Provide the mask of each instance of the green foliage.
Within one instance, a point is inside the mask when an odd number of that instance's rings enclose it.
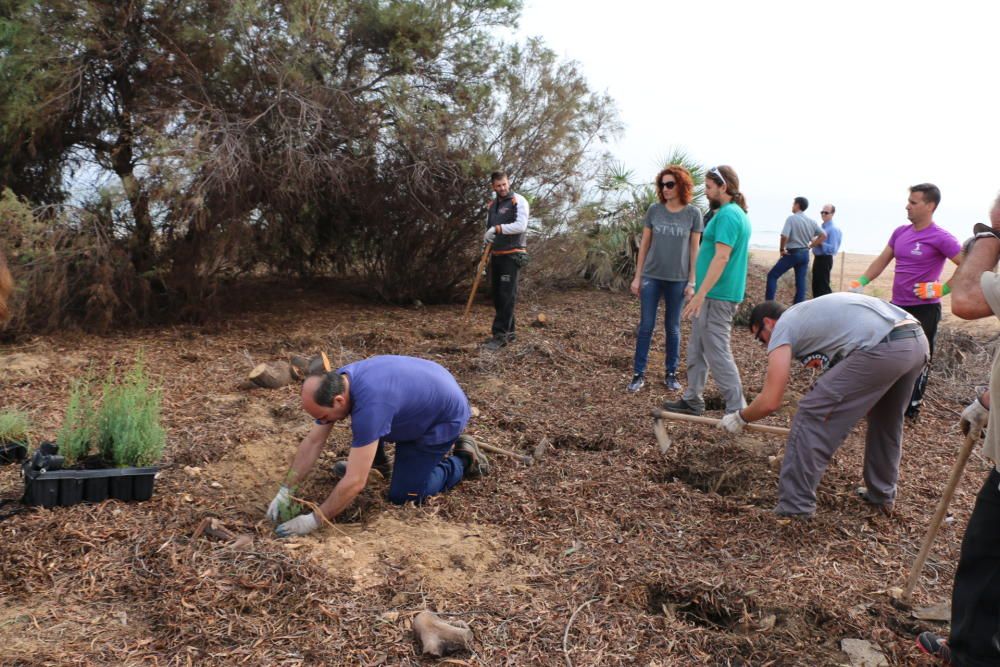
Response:
[[[26,444],[28,440],[28,434],[30,427],[30,423],[27,414],[23,412],[14,410],[0,411],[0,442],[17,442]]]
[[[97,440],[97,415],[93,393],[93,382],[89,378],[75,381],[72,386],[63,423],[56,440],[60,452],[65,458],[68,466],[89,455],[92,444]]]
[[[279,506],[278,511],[279,522],[285,522],[301,514],[303,508],[300,503],[290,499],[288,502]],[[289,489],[289,497],[295,498],[299,485],[291,483],[295,477],[295,473],[290,469],[286,474],[284,485]]]
[[[159,390],[153,388],[145,374],[141,355],[122,380],[117,380],[114,371],[110,370],[102,388],[102,400],[96,416],[96,446],[101,455],[116,466],[146,466],[157,462],[162,455],[165,442],[165,433],[160,423],[161,397]]]

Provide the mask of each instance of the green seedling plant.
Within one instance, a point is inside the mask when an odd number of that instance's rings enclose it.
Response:
[[[102,398],[96,421],[96,439],[99,452],[108,461],[119,467],[139,467],[151,465],[160,459],[165,445],[165,433],[160,423],[162,397],[159,389],[152,386],[145,373],[143,360],[140,354],[133,366],[121,381],[117,381],[113,369],[108,375],[102,387]]]
[[[303,506],[299,503],[291,500],[279,507],[279,521],[283,523],[301,514]],[[291,469],[286,473],[284,484],[289,490],[289,494],[292,498],[296,496],[299,486],[292,483],[295,479],[295,474]]]
[[[91,448],[97,437],[97,415],[92,392],[92,381],[88,379],[74,381],[72,386],[64,420],[56,439],[60,453],[64,456],[67,465],[71,465],[86,457],[90,452]]]
[[[14,410],[0,412],[0,442],[19,443],[28,444],[28,432],[30,428],[30,423],[27,414],[23,412]]]

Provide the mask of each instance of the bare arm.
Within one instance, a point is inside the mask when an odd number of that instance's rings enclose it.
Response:
[[[689,272],[688,281],[691,287],[695,284],[696,278],[696,261],[702,236],[702,232],[693,232],[690,234],[689,249]]]
[[[367,445],[351,448],[347,462],[347,470],[344,477],[340,480],[320,507],[322,514],[328,519],[332,519],[344,510],[356,497],[366,485],[368,477],[378,446],[378,440]]]
[[[300,484],[308,475],[320,454],[332,429],[332,424],[314,425],[298,447],[290,469],[286,475],[284,485],[290,487]]]
[[[715,252],[702,283],[697,292],[692,298],[683,311],[682,316],[686,318],[697,316],[706,297],[721,276],[731,256],[732,248],[724,243],[715,243]]]
[[[986,300],[981,288],[980,279],[983,273],[994,269],[1000,256],[1000,240],[988,237],[977,238],[968,254],[960,264],[949,282],[951,289],[951,308],[954,315],[963,319],[971,320],[991,316],[993,312]]]
[[[790,345],[782,345],[769,353],[766,374],[762,390],[753,400],[749,406],[741,411],[742,418],[748,422],[756,421],[771,414],[780,407],[790,375],[791,349]]]
[[[779,254],[783,257],[786,253],[786,246],[788,237],[782,234],[779,238]]]
[[[862,275],[870,282],[875,280],[885,269],[894,257],[892,247],[887,245],[880,255],[873,261]]]
[[[825,233],[821,231],[818,235],[814,237],[808,245],[808,248],[812,249],[821,245],[826,241],[828,237]]]
[[[631,285],[631,292],[638,296],[642,272],[647,254],[650,246],[652,233],[650,228],[644,227],[641,239],[636,265],[636,270],[634,278]]]

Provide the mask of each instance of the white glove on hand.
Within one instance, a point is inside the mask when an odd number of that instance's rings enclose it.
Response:
[[[494,226],[490,226],[490,227],[486,229],[484,236],[484,243],[493,243],[496,235],[496,230]]]
[[[733,434],[738,434],[742,432],[747,423],[740,415],[739,411],[735,411],[724,416],[720,421],[718,425],[719,428]]]
[[[989,411],[977,398],[965,408],[961,415],[960,427],[963,434],[967,436],[973,425],[979,431],[986,427],[989,415]]]
[[[309,513],[311,514],[301,515],[279,525],[275,530],[276,534],[280,537],[301,536],[310,533],[318,528],[318,523],[315,517],[315,513]]]
[[[864,293],[865,287],[860,281],[854,279],[849,285],[848,291],[854,293]]]
[[[288,507],[291,495],[288,486],[282,485],[274,499],[271,502],[266,512],[266,518],[273,522],[277,522],[283,509]]]

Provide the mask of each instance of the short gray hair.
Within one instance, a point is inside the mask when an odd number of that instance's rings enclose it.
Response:
[[[332,407],[334,398],[344,393],[345,387],[343,377],[336,369],[325,373],[321,376],[321,380],[313,395],[313,399],[317,405],[324,407]]]

